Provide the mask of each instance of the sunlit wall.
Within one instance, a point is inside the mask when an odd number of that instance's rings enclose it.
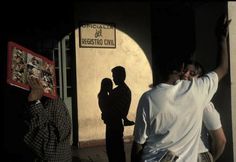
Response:
[[[231,84],[231,97],[232,115],[233,135],[233,137],[234,160],[236,160],[236,116],[235,118],[236,110],[236,71],[236,45],[235,47],[236,43],[236,2],[230,1],[232,2],[228,2],[228,9],[229,19],[232,19],[231,23],[229,27],[229,31],[230,35],[229,38],[230,50],[230,58]]]
[[[77,93],[79,132],[79,141],[86,141],[104,139],[105,137],[105,126],[101,118],[101,113],[99,108],[97,95],[100,89],[101,80],[105,77],[113,78],[112,77],[111,69],[118,65],[125,67],[126,71],[126,84],[130,87],[132,94],[132,98],[130,110],[128,115],[128,119],[135,120],[136,110],[138,101],[143,92],[149,89],[149,85],[152,84],[151,53],[151,43],[149,17],[149,7],[142,3],[121,3],[117,4],[111,3],[93,3],[93,6],[88,3],[79,4],[78,2],[75,16],[78,24],[83,20],[91,22],[113,22],[116,26],[116,48],[83,48],[79,46],[79,37],[80,39],[79,25],[75,32],[76,48]],[[125,136],[131,136],[133,133],[133,126],[125,127]]]

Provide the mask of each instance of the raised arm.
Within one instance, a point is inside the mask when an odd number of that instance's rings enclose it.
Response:
[[[227,20],[227,18],[226,16],[218,18],[218,22],[216,28],[216,32],[218,47],[219,57],[219,62],[218,66],[214,70],[217,74],[220,81],[227,73],[228,71],[228,52],[227,43],[228,31],[228,27],[231,21],[232,20]]]
[[[39,79],[33,77],[29,77],[28,79],[28,83],[31,89],[31,90],[28,96],[28,102],[37,101],[35,100],[40,100],[42,98],[44,90],[43,91],[43,86],[42,84],[39,80]]]

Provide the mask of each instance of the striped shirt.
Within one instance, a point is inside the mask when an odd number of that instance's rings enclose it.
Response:
[[[25,143],[35,152],[39,160],[37,161],[46,162],[72,162],[72,155],[70,143],[71,127],[71,123],[70,116],[66,107],[64,103],[61,99],[57,99],[53,100],[49,99],[45,103],[41,103],[30,105],[28,111],[29,118],[26,121],[29,127],[28,132],[25,134],[24,139]]]

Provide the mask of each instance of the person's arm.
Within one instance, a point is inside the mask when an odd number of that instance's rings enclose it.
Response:
[[[211,152],[213,156],[214,160],[214,161],[218,159],[222,154],[224,150],[226,142],[226,138],[224,132],[222,128],[220,128],[216,130],[212,130],[211,129],[210,134],[212,138],[212,141]]]
[[[221,155],[223,153],[226,142],[226,138],[223,130],[220,118],[220,114],[218,112],[215,108],[213,103],[211,102],[204,108],[203,117],[203,121],[211,136],[211,143],[210,150],[213,156],[214,160],[218,159]]]
[[[39,79],[33,77],[29,77],[28,79],[28,83],[31,89],[31,90],[28,96],[28,102],[32,102],[38,100],[40,100],[42,97],[44,92],[42,83],[39,80]]]
[[[227,43],[228,31],[228,27],[231,21],[232,20],[227,20],[227,19],[225,16],[223,22],[219,22],[222,21],[222,16],[218,21],[216,35],[217,35],[219,52],[219,62],[218,66],[213,70],[217,73],[219,80],[219,81],[227,74],[228,70],[228,52]]]
[[[138,143],[134,141],[132,145],[131,156],[131,162],[140,162],[141,160],[141,154],[143,149],[143,145],[142,144],[138,144]]]

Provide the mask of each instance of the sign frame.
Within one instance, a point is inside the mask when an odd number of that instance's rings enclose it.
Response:
[[[85,21],[87,22],[80,22],[79,27],[79,47],[82,48],[116,48],[116,27],[115,23],[96,22],[91,22]]]

